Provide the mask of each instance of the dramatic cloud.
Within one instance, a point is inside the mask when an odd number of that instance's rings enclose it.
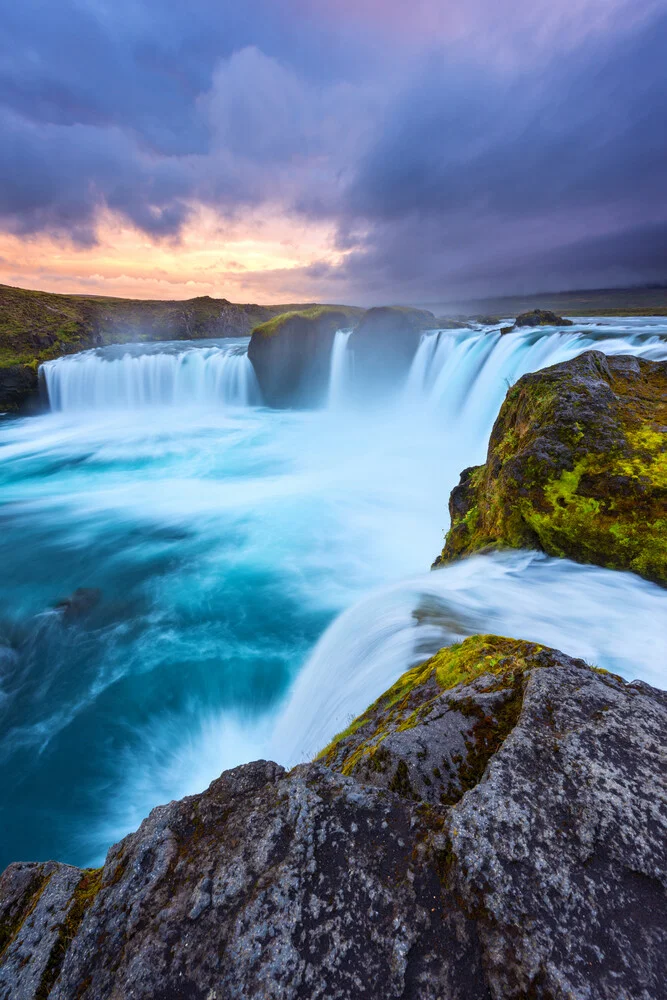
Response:
[[[439,301],[496,292],[667,279],[665,255],[667,140],[667,16],[658,0],[521,0],[510,8],[487,0],[472,0],[464,6],[439,0],[340,0],[253,0],[243,5],[222,2],[65,0],[56,5],[28,0],[6,11],[0,43],[0,230],[4,230],[0,279],[89,289],[96,282],[109,293],[146,281],[145,295],[169,284],[173,295],[246,293],[255,297],[414,301]],[[160,275],[151,269],[149,257],[160,261]]]

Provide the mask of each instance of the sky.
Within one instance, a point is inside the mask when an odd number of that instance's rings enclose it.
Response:
[[[181,299],[204,294],[254,302],[446,303],[499,294],[667,282],[667,0],[356,0],[21,0],[4,0],[0,46],[0,282],[54,291]]]

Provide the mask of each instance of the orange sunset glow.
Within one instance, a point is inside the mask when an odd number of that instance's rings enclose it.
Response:
[[[99,216],[96,245],[84,246],[45,233],[29,237],[0,232],[0,283],[58,292],[87,293],[145,299],[177,299],[208,295],[242,301],[287,301],[311,297],[312,289],[302,270],[316,262],[337,265],[345,255],[334,248],[332,228],[311,221],[307,223],[265,210],[245,217],[242,221],[223,219],[209,208],[197,207],[177,239],[154,239],[107,210]]]

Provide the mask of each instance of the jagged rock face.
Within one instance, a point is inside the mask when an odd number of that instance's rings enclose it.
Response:
[[[594,350],[569,361],[523,377],[510,389],[491,434],[486,465],[465,469],[450,499],[451,528],[437,565],[478,551],[504,547],[541,549],[549,554],[618,569],[628,569],[665,586],[667,582],[667,364],[624,356],[608,357]]]
[[[512,998],[657,998],[663,993],[667,977],[667,790],[664,759],[667,736],[667,697],[639,681],[629,686],[613,676],[599,675],[564,657],[560,669],[531,670],[526,686],[519,723],[490,761],[484,780],[452,810],[450,829],[454,857],[453,882],[459,888],[466,912],[477,913],[487,975],[495,997]]]
[[[367,783],[392,789],[410,800],[451,807],[442,811],[448,844],[446,886],[456,890],[466,915],[474,915],[482,944],[485,971],[493,998],[651,998],[660,996],[667,978],[667,780],[663,762],[667,738],[667,695],[638,681],[632,685],[554,650],[519,641],[481,635],[444,651],[406,674],[322,753],[322,759]]]
[[[204,793],[154,810],[138,831],[110,850],[104,869],[82,872],[64,865],[12,865],[0,879],[0,999],[43,1000],[270,998],[424,998],[572,1000],[657,1000],[667,980],[667,783],[663,764],[667,736],[667,696],[641,683],[630,684],[538,644],[477,636],[410,671],[322,754],[330,764],[301,765],[288,774],[276,764],[257,762],[225,773]],[[447,760],[452,780],[426,782]]]
[[[205,794],[155,810],[136,833],[111,850],[97,892],[66,953],[58,951],[52,928],[64,919],[62,904],[49,913],[49,887],[73,870],[58,866],[29,917],[8,949],[4,968],[23,994],[1,992],[8,979],[0,980],[0,996],[38,997],[33,984],[50,968],[50,978],[40,980],[54,1000],[93,998],[172,1000],[179,998],[289,998],[418,997],[488,998],[474,922],[463,914],[439,879],[435,841],[428,825],[398,796],[361,785],[319,765],[301,766],[289,775],[276,765],[260,761],[224,774]],[[0,899],[18,895],[26,877],[26,866],[11,866],[3,877]],[[50,929],[42,952],[34,935],[45,925]],[[34,949],[33,961],[21,966],[27,948]],[[49,947],[55,948],[61,964],[48,960]]]
[[[394,790],[415,801],[438,805],[452,805],[478,783],[489,761],[518,720],[528,669],[559,664],[561,655],[529,643],[486,635],[476,636],[439,652],[434,657],[410,670],[321,752],[318,759],[344,774],[354,775],[361,781]]]

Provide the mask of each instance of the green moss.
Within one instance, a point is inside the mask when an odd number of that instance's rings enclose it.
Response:
[[[87,911],[93,903],[102,888],[102,868],[85,869],[72,897],[72,901],[63,922],[60,926],[57,939],[53,946],[46,966],[35,994],[35,1000],[47,1000],[61,970],[67,951],[81,924]]]
[[[543,648],[538,645],[498,636],[478,635],[441,650],[428,660],[406,672],[372,705],[324,748],[317,758],[346,774],[352,774],[360,764],[378,770],[385,770],[387,758],[381,745],[389,734],[414,728],[427,718],[434,702],[442,692],[470,682],[477,677],[488,674],[497,676],[500,689],[513,689],[528,664]],[[400,781],[400,775],[395,775],[393,781]]]
[[[659,583],[667,584],[667,518],[664,511],[667,480],[667,388],[663,367],[640,360],[641,376],[592,354],[525,377],[508,393],[491,436],[487,463],[462,479],[454,507],[456,512],[438,564],[476,552],[497,548],[538,548],[550,554],[618,569],[629,569]],[[610,385],[608,394],[598,389],[603,378]]]
[[[518,722],[523,702],[523,689],[520,670],[512,674],[510,683],[505,685],[510,687],[510,695],[499,708],[495,709],[493,715],[487,715],[479,705],[470,700],[460,710],[476,718],[469,737],[465,740],[466,750],[466,757],[458,769],[458,779],[461,791],[456,793],[454,801],[458,801],[462,794],[478,785],[491,759],[495,755]]]
[[[20,903],[14,910],[0,925],[0,961],[16,937],[25,922],[35,910],[41,896],[49,882],[53,873],[43,874],[43,868],[39,866]]]
[[[334,315],[341,312],[351,323],[360,315],[362,311],[353,307],[341,306],[315,305],[304,309],[286,311],[255,327],[253,331],[253,336],[268,338],[276,336],[292,319],[299,318],[310,320],[317,320],[329,315]]]
[[[286,311],[303,308],[297,305],[271,306],[231,304],[226,300],[204,296],[184,301],[135,300],[97,296],[65,295],[35,291],[0,285],[0,403],[3,407],[16,401],[12,396],[2,399],[3,369],[23,365],[35,370],[42,362],[99,345],[131,342],[197,338],[249,334],[254,326]],[[26,394],[31,386],[26,383]]]

